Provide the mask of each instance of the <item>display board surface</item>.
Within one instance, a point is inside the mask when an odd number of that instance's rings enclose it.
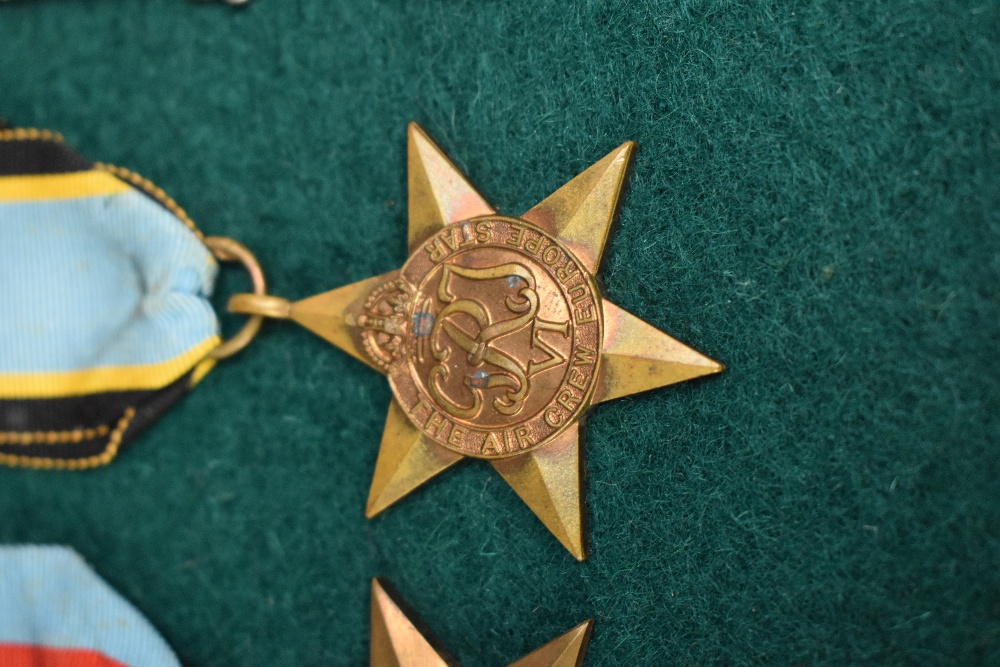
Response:
[[[591,557],[578,565],[487,465],[467,464],[447,473],[370,523],[362,515],[390,392],[383,378],[305,331],[276,323],[239,359],[225,364],[110,467],[80,474],[0,469],[0,541],[69,544],[151,619],[187,665],[359,665],[367,660],[369,579],[384,574],[464,665],[504,665],[592,615],[597,619],[587,665],[760,664],[997,664],[1000,660],[1000,354],[1000,8],[997,4],[902,0],[866,2],[524,2],[256,0],[244,10],[203,3],[50,0],[0,6],[0,114],[15,125],[54,128],[88,158],[136,169],[171,193],[207,233],[232,236],[258,252],[275,293],[296,299],[395,268],[406,258],[405,123],[419,121],[501,211],[518,215],[627,138],[641,146],[603,279],[614,302],[729,366],[720,376],[598,406],[587,424]],[[221,284],[227,292],[243,288],[234,269]]]

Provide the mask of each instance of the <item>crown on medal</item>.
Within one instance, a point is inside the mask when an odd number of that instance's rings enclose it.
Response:
[[[364,332],[362,338],[365,349],[372,360],[386,371],[393,362],[399,359],[407,322],[407,305],[411,297],[408,287],[401,279],[387,282],[376,289],[370,294],[364,305],[362,314],[350,318],[355,321],[348,323],[361,328]]]

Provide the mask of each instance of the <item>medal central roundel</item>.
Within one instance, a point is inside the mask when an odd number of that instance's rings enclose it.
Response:
[[[392,390],[413,424],[434,441],[465,456],[493,459],[520,455],[550,440],[580,417],[588,405],[595,383],[602,337],[602,313],[599,293],[592,278],[566,248],[550,234],[522,220],[489,215],[448,226],[424,242],[403,266],[398,284],[406,291],[406,320],[395,363],[388,369]]]

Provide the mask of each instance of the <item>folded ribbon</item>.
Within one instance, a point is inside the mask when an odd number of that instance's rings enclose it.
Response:
[[[0,130],[0,464],[77,469],[109,463],[119,450],[179,399],[212,366],[206,355],[220,344],[218,319],[208,300],[217,272],[217,263],[184,212],[158,188],[125,170],[89,162],[65,146],[58,134],[33,130]]]

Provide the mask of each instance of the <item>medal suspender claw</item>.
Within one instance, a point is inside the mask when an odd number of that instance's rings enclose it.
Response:
[[[293,320],[387,377],[393,391],[365,514],[372,518],[465,457],[486,460],[577,560],[587,555],[582,427],[587,412],[598,403],[722,371],[723,366],[607,301],[597,285],[597,275],[637,145],[627,141],[517,218],[498,213],[416,123],[408,128],[408,260],[397,270],[296,302],[268,294],[264,274],[250,250],[230,239],[203,236],[181,208],[160,189],[129,170],[86,162],[50,131],[0,130],[0,279],[4,325],[0,330],[0,463],[47,468],[80,469],[105,464],[204,376],[218,360],[230,357],[250,343],[266,319]],[[218,338],[218,320],[209,302],[218,260],[242,262],[251,276],[254,293],[233,295],[227,309],[249,316],[241,332],[225,343]]]

